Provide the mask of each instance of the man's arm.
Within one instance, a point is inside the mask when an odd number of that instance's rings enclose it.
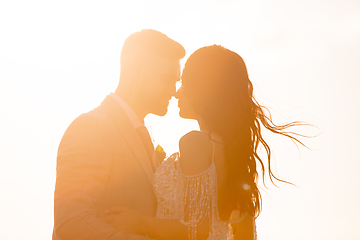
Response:
[[[104,191],[107,183],[113,159],[113,143],[111,137],[106,132],[105,128],[99,119],[89,116],[85,114],[76,119],[69,127],[65,133],[58,150],[57,167],[57,172],[54,205],[54,227],[53,240],[68,239],[80,240],[83,239],[91,240],[104,239],[114,240],[131,239],[143,239],[143,237],[133,235],[133,237],[117,230],[97,216],[96,204]]]

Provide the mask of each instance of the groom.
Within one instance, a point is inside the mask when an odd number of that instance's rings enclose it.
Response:
[[[160,32],[153,30],[142,30],[131,35],[125,40],[121,54],[121,70],[119,84],[114,94],[110,93],[98,107],[87,113],[81,115],[73,121],[66,131],[59,146],[57,160],[57,171],[54,202],[54,223],[53,240],[95,240],[99,239],[123,240],[138,240],[147,238],[118,231],[112,226],[102,220],[104,211],[116,206],[124,206],[154,217],[157,204],[153,189],[153,174],[159,164],[156,159],[154,149],[148,132],[144,126],[144,119],[147,114],[151,113],[162,116],[166,114],[169,100],[175,93],[175,83],[180,79],[180,59],[184,57],[185,51],[181,45]]]

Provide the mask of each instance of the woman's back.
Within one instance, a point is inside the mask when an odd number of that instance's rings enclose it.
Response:
[[[218,188],[224,184],[226,175],[225,168],[225,156],[224,149],[221,138],[215,134],[211,134],[206,131],[191,131],[185,135],[181,138],[179,143],[180,153],[180,162],[181,170],[184,175],[195,175],[200,174],[205,171],[209,168],[213,161],[216,167],[217,182]]]
[[[179,142],[179,146],[181,159],[180,162],[182,173],[186,175],[196,175],[201,173],[205,171],[211,164],[214,159],[215,161],[215,150],[216,152],[217,161],[221,157],[218,152],[218,148],[214,146],[214,142],[212,141],[209,133],[205,131],[191,131],[182,137]]]
[[[222,141],[220,137],[215,133],[210,134],[209,132],[205,131],[192,131],[184,135],[180,140],[180,160],[181,172],[185,175],[195,175],[200,174],[206,171],[210,166],[213,161],[216,171],[217,189],[219,189],[225,184],[226,180],[226,172],[225,157],[224,146]],[[227,208],[223,208],[220,216],[224,219],[230,219],[230,215],[232,214],[233,210],[229,204]]]
[[[158,203],[157,218],[166,219],[177,219],[185,225],[189,227],[189,239],[224,239],[229,240],[234,238],[231,224],[221,220],[218,211],[218,186],[224,182],[225,176],[224,163],[225,159],[222,145],[214,141],[208,132],[202,131],[194,131],[184,135],[180,141],[180,153],[172,155],[159,167],[155,174],[154,182]]]

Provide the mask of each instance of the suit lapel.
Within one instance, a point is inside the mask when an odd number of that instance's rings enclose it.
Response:
[[[106,114],[113,119],[116,126],[130,147],[143,169],[152,186],[153,184],[153,175],[154,173],[152,169],[150,161],[148,157],[144,146],[141,140],[126,113],[120,105],[111,96],[107,96],[103,102],[101,103],[101,107],[105,110]]]

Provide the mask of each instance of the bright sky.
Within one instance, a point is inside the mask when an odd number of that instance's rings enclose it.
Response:
[[[298,128],[300,132],[307,134],[323,133],[317,138],[303,140],[312,150],[300,148],[300,153],[288,140],[264,133],[275,153],[278,176],[297,184],[298,188],[281,184],[279,189],[272,187],[263,194],[263,211],[257,221],[258,237],[263,240],[315,240],[360,239],[360,233],[358,229],[360,208],[359,180],[360,159],[358,155],[360,110],[359,98],[360,82],[360,0],[313,0],[291,1],[282,0],[222,1],[169,1],[30,1],[0,1],[0,226],[0,239],[13,240],[33,239],[40,240],[51,239],[53,220],[53,197],[57,148],[64,131],[75,117],[98,106],[108,93],[114,91],[117,85],[120,71],[119,58],[123,41],[130,33],[146,28],[157,29],[182,44],[188,52],[182,64],[188,56],[197,49],[205,45],[220,44],[240,54],[247,64],[250,77],[255,86],[256,97],[273,111],[275,122],[280,123],[293,120],[304,120],[316,125],[319,129]],[[162,118],[153,116],[146,117],[146,125],[150,128],[155,142],[160,143],[169,155],[177,150],[177,141],[184,133],[197,128],[196,122],[179,119],[176,100],[172,100],[168,115]]]

